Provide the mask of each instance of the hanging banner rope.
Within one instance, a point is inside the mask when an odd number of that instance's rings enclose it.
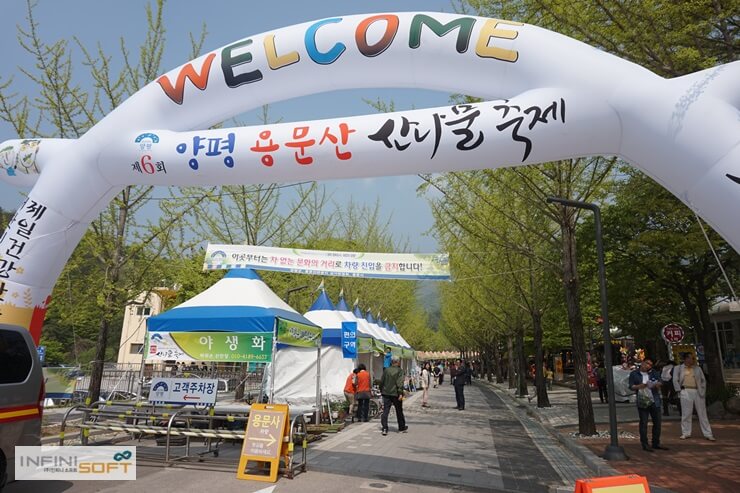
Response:
[[[373,253],[307,250],[245,245],[208,244],[203,270],[250,268],[254,269],[329,276],[411,280],[450,280],[449,258],[448,254],[425,254]]]

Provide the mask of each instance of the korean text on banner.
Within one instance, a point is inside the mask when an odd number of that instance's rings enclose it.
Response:
[[[357,358],[358,349],[357,344],[357,322],[351,321],[343,321],[341,329],[341,339],[343,358],[348,359],[352,359]]]
[[[249,333],[243,332],[147,332],[147,361],[165,361],[169,360],[182,361],[244,362],[270,362],[273,334],[264,332]]]
[[[184,404],[213,405],[216,401],[218,386],[218,381],[213,379],[161,378],[157,377],[151,381],[151,388],[149,396],[149,402],[160,404]]]
[[[203,270],[246,268],[330,276],[417,280],[421,279],[436,280],[450,280],[449,255],[443,253],[423,254],[376,253],[303,250],[249,245],[240,245],[208,244]]]
[[[277,328],[278,338],[278,343],[291,346],[308,347],[315,347],[321,345],[322,328],[315,326],[307,325],[291,321],[278,318]]]

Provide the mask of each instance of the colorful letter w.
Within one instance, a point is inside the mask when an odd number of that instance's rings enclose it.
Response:
[[[192,82],[194,86],[201,90],[205,90],[207,86],[211,65],[216,55],[215,53],[211,53],[205,59],[200,74],[196,72],[191,63],[184,65],[181,69],[178,75],[176,84],[173,86],[168,77],[164,75],[157,79],[157,83],[161,86],[166,95],[174,102],[181,105],[184,98],[185,80],[188,79]]]

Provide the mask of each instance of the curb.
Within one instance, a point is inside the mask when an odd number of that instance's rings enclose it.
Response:
[[[617,476],[626,474],[611,467],[606,460],[598,456],[585,446],[579,444],[574,440],[569,437],[564,435],[548,423],[544,422],[536,411],[536,406],[518,399],[508,392],[510,389],[502,387],[494,382],[483,382],[488,385],[506,395],[516,405],[525,409],[528,416],[532,417],[538,421],[548,432],[555,439],[580,460],[597,476]],[[670,490],[656,486],[650,485],[650,490],[654,493],[675,493]],[[566,491],[558,488],[557,493]]]
[[[614,476],[623,474],[610,466],[604,459],[594,454],[591,450],[559,432],[548,423],[542,420],[532,404],[518,399],[510,394],[508,388],[502,388],[499,384],[493,383],[488,383],[505,395],[518,406],[525,408],[527,415],[537,420],[549,433],[554,438],[580,460],[595,474],[601,476]]]

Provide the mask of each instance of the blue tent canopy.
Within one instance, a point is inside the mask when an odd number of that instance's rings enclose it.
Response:
[[[147,320],[148,331],[180,332],[185,331],[268,332],[273,332],[277,318],[312,326],[316,325],[298,313],[277,296],[252,269],[235,269],[228,272],[226,276],[206,290],[180,305]]]
[[[315,324],[322,327],[322,346],[341,346],[341,318],[335,312],[336,310],[326,291],[322,289],[320,294],[308,310],[305,315],[313,320]],[[312,313],[314,312],[324,312],[322,313]]]
[[[311,306],[308,311],[329,310],[334,311],[335,309],[333,304],[331,300],[326,293],[326,291],[322,289],[320,294],[315,301]]]
[[[340,296],[340,297],[335,309],[339,311],[349,312],[350,311],[348,306],[343,296]]]

